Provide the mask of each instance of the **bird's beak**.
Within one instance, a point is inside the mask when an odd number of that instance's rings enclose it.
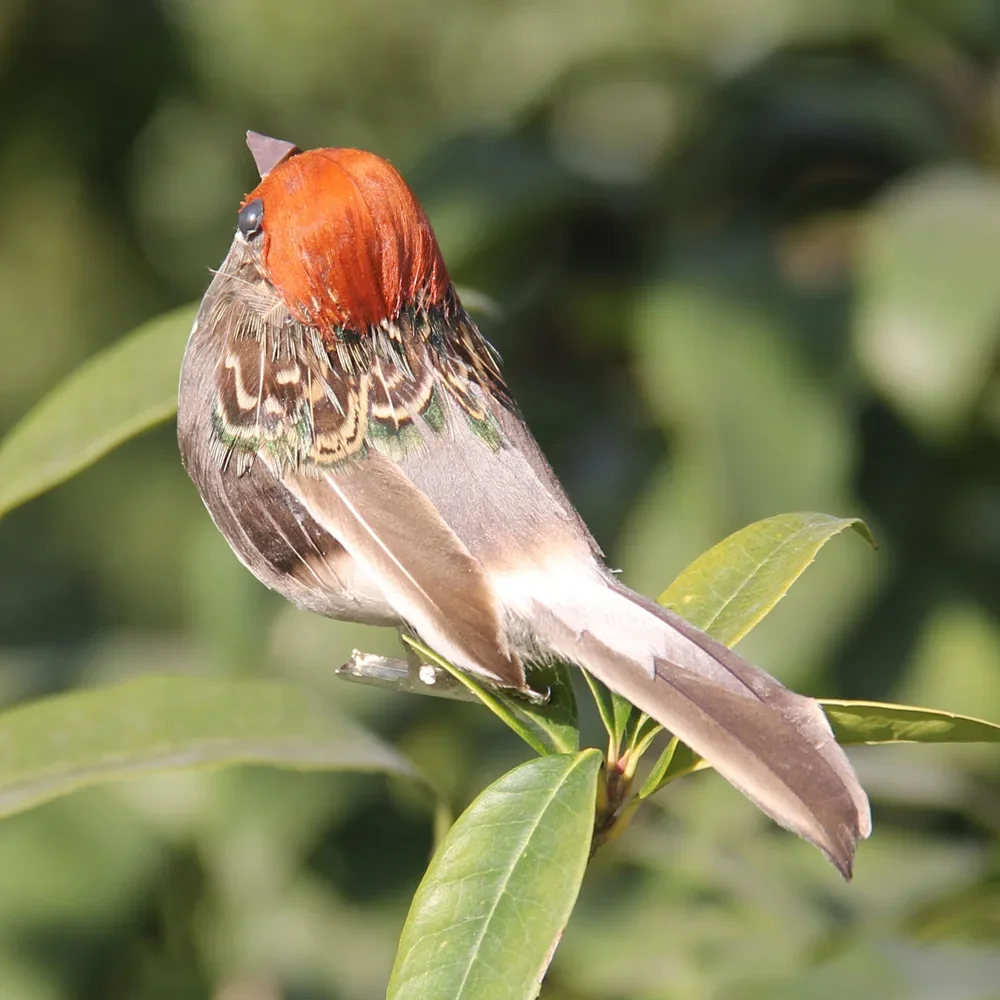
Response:
[[[252,154],[261,179],[283,161],[301,152],[300,148],[292,143],[271,137],[249,130],[245,139]]]

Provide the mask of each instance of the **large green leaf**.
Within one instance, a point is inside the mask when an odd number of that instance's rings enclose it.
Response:
[[[404,635],[402,639],[425,660],[444,669],[540,754],[574,753],[579,747],[578,709],[568,667],[561,663],[551,663],[533,667],[529,679],[534,691],[541,695],[537,704],[524,697],[487,686],[475,677],[458,669],[413,636]]]
[[[538,995],[539,984],[575,902],[589,855],[594,822],[596,780],[602,757],[597,751],[587,750],[575,755],[552,755],[534,759],[512,770],[484,791],[460,817],[437,852],[416,893],[401,938],[386,1000],[528,1000]]]
[[[279,682],[178,677],[157,677],[132,680],[118,685],[52,696],[0,713],[0,816],[16,813],[84,787],[126,777],[171,769],[242,764],[255,764],[305,770],[331,769],[386,772],[422,781],[418,771],[397,751],[300,688]]]
[[[87,361],[46,396],[10,432],[0,446],[0,515],[63,481],[94,462],[127,439],[164,420],[175,412],[181,358],[194,316],[194,306],[187,306],[151,321]]]
[[[827,514],[807,512],[779,515],[756,522],[727,537],[689,565],[659,597],[660,603],[671,608],[692,624],[729,646],[733,645],[765,617],[814,559],[818,551],[830,538],[850,527],[874,544],[867,526],[858,518],[838,518]]]

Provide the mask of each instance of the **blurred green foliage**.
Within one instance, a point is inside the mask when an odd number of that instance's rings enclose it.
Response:
[[[484,322],[529,421],[598,539],[632,585],[654,595],[693,557],[745,522],[795,508],[865,516],[882,553],[835,545],[740,649],[794,686],[818,695],[902,700],[1000,719],[1000,281],[1000,8],[987,0],[656,0],[513,2],[346,0],[9,0],[0,6],[0,168],[5,210],[0,266],[5,364],[0,367],[0,423],[6,428],[81,360],[144,320],[199,296],[230,240],[239,198],[255,181],[242,136],[248,127],[310,145],[362,145],[392,158],[424,200],[455,278],[500,303],[501,318]],[[0,997],[18,1000],[367,1000],[384,990],[406,908],[432,847],[426,806],[394,780],[239,771],[147,779],[78,795],[0,824]],[[1000,978],[1000,765],[995,748],[897,748],[852,754],[875,803],[876,836],[861,848],[854,884],[842,887],[812,849],[777,831],[711,774],[683,780],[596,861],[547,983],[550,1000],[713,1000],[724,997],[990,1000]],[[267,593],[237,564],[203,512],[166,428],[133,441],[83,475],[0,521],[0,697],[5,701],[152,672],[292,678],[322,690],[405,751],[459,807],[525,755],[516,738],[478,707],[357,688],[331,676],[353,646],[397,656],[396,637],[300,615]]]

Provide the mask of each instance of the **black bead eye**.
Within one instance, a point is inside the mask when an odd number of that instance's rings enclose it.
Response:
[[[249,240],[260,231],[263,217],[263,205],[262,200],[258,198],[251,201],[242,207],[238,215],[237,225],[239,230],[245,239]]]

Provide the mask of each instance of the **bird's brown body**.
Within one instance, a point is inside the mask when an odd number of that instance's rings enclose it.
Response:
[[[460,305],[426,216],[396,170],[375,155],[354,150],[298,150],[254,137],[263,182],[244,200],[234,244],[206,294],[192,333],[182,372],[178,425],[182,457],[211,514],[241,560],[257,577],[301,607],[336,618],[407,627],[460,667],[504,686],[525,689],[525,664],[546,657],[564,658],[589,670],[682,738],[778,822],[819,845],[845,875],[850,873],[856,842],[870,830],[867,800],[815,701],[796,694],[688,624],[622,586],[605,567],[601,554],[530,434],[504,384],[495,355]]]

